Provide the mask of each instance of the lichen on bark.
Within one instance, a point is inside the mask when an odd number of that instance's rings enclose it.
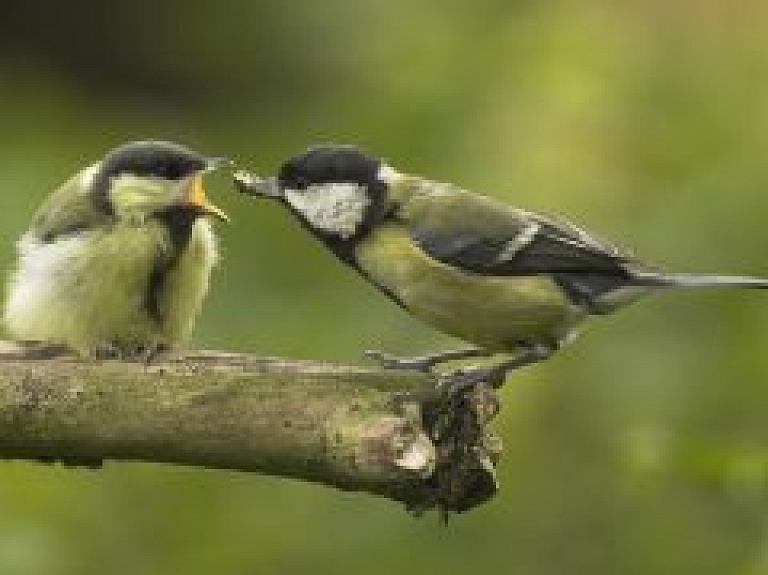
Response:
[[[13,344],[0,344],[0,458],[16,458],[94,466],[105,460],[137,460],[232,469],[283,476],[383,496],[402,502],[415,513],[438,507],[445,512],[463,512],[487,500],[497,491],[495,465],[501,452],[498,440],[487,428],[498,402],[493,391],[482,387],[450,398],[436,391],[434,381],[429,375],[217,352],[192,352],[160,359],[148,365],[115,361],[88,361],[64,355],[39,356]]]

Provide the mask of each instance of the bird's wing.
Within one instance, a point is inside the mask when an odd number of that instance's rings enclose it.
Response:
[[[414,242],[431,257],[445,264],[471,272],[493,276],[515,276],[539,274],[550,274],[574,299],[587,304],[596,304],[602,295],[628,286],[631,282],[634,259],[611,244],[596,238],[569,222],[516,209],[488,198],[476,196],[447,185],[437,185],[430,193],[414,196],[405,211],[405,219]]]
[[[90,196],[83,192],[81,185],[82,174],[78,174],[58,188],[41,206],[35,215],[29,232],[39,241],[48,243],[67,235],[98,228],[109,224],[112,220],[112,216],[95,204]]]

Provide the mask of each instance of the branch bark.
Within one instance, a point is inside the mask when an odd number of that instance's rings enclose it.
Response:
[[[0,341],[0,458],[17,458],[97,467],[104,460],[138,460],[253,471],[322,483],[343,489],[364,491],[405,503],[410,510],[421,511],[436,507],[445,512],[464,511],[490,498],[496,491],[495,463],[500,453],[499,441],[486,429],[498,403],[493,391],[482,388],[449,398],[436,393],[434,378],[420,374],[366,369],[312,362],[260,358],[248,355],[214,352],[196,352],[165,358],[148,365],[115,361],[88,361],[64,355],[46,356]]]

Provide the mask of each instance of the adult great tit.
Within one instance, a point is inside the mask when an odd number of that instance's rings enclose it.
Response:
[[[445,183],[440,183],[402,173],[377,158],[349,146],[326,145],[312,148],[284,162],[276,178],[262,179],[241,171],[234,176],[241,192],[276,199],[286,206],[310,232],[339,257],[406,310],[440,330],[478,346],[409,360],[373,352],[386,366],[430,369],[442,361],[494,355],[498,353],[512,354],[510,358],[492,367],[477,367],[456,372],[458,382],[471,385],[482,381],[500,386],[509,370],[547,358],[574,334],[575,327],[588,316],[608,314],[647,293],[674,287],[737,287],[768,288],[768,280],[744,277],[667,274],[655,269],[567,221],[518,209]]]
[[[207,215],[226,220],[225,213],[208,202],[202,184],[203,174],[219,166],[224,159],[207,157],[172,142],[141,141],[125,144],[107,153],[101,161],[85,168],[59,187],[39,208],[30,228],[18,241],[18,263],[11,278],[4,310],[4,320],[9,331],[17,340],[64,346],[86,357],[148,358],[180,341],[190,332],[208,288],[209,276],[217,257],[216,239]]]

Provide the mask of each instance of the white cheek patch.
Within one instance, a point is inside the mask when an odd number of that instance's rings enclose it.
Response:
[[[304,190],[295,190],[285,189],[284,194],[285,200],[308,221],[310,225],[320,230],[338,235],[345,240],[355,234],[364,219],[370,200],[364,187],[353,183],[334,183],[322,185],[310,186]]]

